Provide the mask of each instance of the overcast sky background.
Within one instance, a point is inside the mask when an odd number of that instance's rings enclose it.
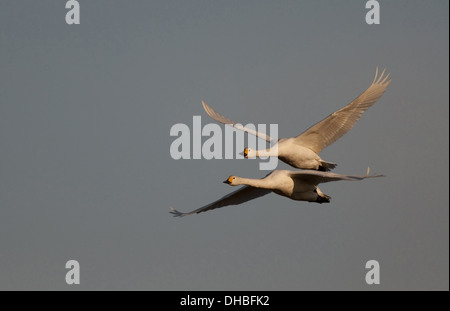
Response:
[[[449,289],[449,1],[381,1],[381,25],[365,24],[365,1],[115,1],[81,1],[81,25],[69,26],[65,23],[65,1],[1,1],[0,5],[0,290],[106,290],[420,290]],[[322,158],[339,164],[336,173],[364,174],[367,167],[388,177],[358,182],[340,182],[321,185],[323,192],[333,197],[329,205],[292,201],[274,194],[240,205],[179,219],[169,215],[169,204],[182,211],[191,211],[234,190],[221,182],[231,174],[258,179],[267,173],[258,170],[258,160],[172,160],[169,153],[171,126],[177,123],[191,124],[193,115],[201,115],[204,124],[212,122],[202,110],[201,99],[234,121],[279,124],[279,137],[294,136],[351,101],[371,84],[376,66],[387,67],[394,79],[387,91],[345,137],[323,151]],[[81,285],[74,288],[65,284],[65,263],[72,258],[81,264]],[[381,285],[373,288],[365,283],[365,263],[373,258],[381,264]]]

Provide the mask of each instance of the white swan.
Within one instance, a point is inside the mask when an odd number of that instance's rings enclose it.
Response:
[[[382,177],[384,175],[369,175],[369,168],[365,176],[342,175],[329,172],[320,172],[312,170],[295,171],[285,170],[276,170],[272,172],[263,179],[248,179],[235,176],[231,176],[224,182],[232,186],[245,185],[245,186],[236,191],[231,193],[212,203],[200,208],[187,213],[180,212],[171,207],[170,213],[176,217],[180,217],[195,214],[230,205],[237,205],[265,195],[272,192],[289,198],[293,200],[323,203],[329,203],[331,198],[320,191],[317,184],[342,180],[356,181],[368,178]]]
[[[380,98],[387,88],[391,81],[389,73],[384,77],[385,69],[379,77],[377,68],[374,80],[367,90],[349,104],[316,124],[295,138],[284,138],[280,139],[276,142],[268,135],[252,130],[221,115],[204,102],[202,101],[203,108],[209,116],[220,123],[227,124],[275,144],[270,149],[262,150],[253,150],[247,147],[244,151],[245,158],[251,158],[261,156],[278,156],[280,160],[296,168],[303,169],[310,169],[324,171],[328,171],[336,167],[335,163],[328,162],[321,159],[318,154],[325,148],[337,140],[349,131],[355,124],[366,110],[370,107]]]

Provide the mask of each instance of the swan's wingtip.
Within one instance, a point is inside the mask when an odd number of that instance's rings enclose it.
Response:
[[[371,172],[370,167],[368,167],[366,173],[365,177],[367,178],[371,178],[386,177],[386,175],[382,174],[377,174],[376,172],[371,175],[370,172]]]
[[[172,217],[180,217],[184,216],[184,214],[178,211],[171,206],[169,206],[170,212],[168,212],[174,216]]]
[[[389,79],[389,78],[391,74],[389,73],[388,73],[385,75],[387,68],[386,70],[386,66],[381,72],[381,74],[379,74],[379,65],[378,67],[377,65],[374,79],[372,83],[373,84],[382,84],[388,86],[392,79]]]
[[[386,175],[382,174],[374,174],[373,177],[388,177]]]

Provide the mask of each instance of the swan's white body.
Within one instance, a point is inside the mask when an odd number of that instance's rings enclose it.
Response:
[[[287,163],[295,168],[328,171],[336,167],[336,164],[322,160],[318,154],[325,148],[337,140],[350,130],[356,123],[365,111],[373,105],[383,94],[391,81],[388,74],[384,77],[385,69],[378,77],[378,68],[377,68],[374,80],[367,90],[349,104],[308,129],[297,137],[280,139],[276,142],[270,136],[245,127],[221,115],[208,105],[202,101],[203,108],[209,116],[218,122],[229,125],[266,140],[274,144],[270,149],[264,150],[253,150],[246,147],[244,154],[246,158],[250,158],[264,156],[278,156],[280,160]]]
[[[293,167],[300,168],[318,170],[321,168],[325,171],[332,169],[336,166],[336,164],[324,161],[320,156],[309,148],[306,147],[299,144],[295,138],[283,138],[278,141],[276,145],[265,151],[259,151],[257,150],[253,151],[247,148],[247,158],[257,157],[266,155],[271,156],[278,156],[279,159]]]
[[[279,195],[287,197],[293,200],[323,203],[329,203],[331,198],[321,192],[318,186],[319,184],[334,181],[344,180],[355,181],[361,180],[368,178],[380,177],[383,175],[369,175],[369,169],[365,176],[344,175],[328,172],[320,172],[312,170],[295,171],[285,170],[276,170],[262,179],[251,179],[234,176],[230,176],[225,182],[233,186],[245,185],[244,187],[208,205],[187,213],[183,213],[176,210],[171,207],[171,213],[178,217],[195,214],[222,207],[232,205],[237,205],[265,195],[273,192]]]

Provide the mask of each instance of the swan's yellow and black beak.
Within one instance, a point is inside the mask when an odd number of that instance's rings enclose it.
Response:
[[[248,158],[249,149],[247,147],[244,151],[244,158]]]
[[[231,184],[233,180],[233,177],[229,177],[228,179],[223,182],[223,183],[227,184]]]

